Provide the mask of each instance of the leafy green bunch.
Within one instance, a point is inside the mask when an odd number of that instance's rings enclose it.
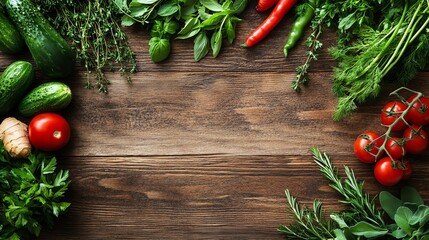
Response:
[[[235,29],[236,25],[241,19],[237,17],[247,6],[247,0],[139,0],[114,0],[117,6],[123,14],[122,19],[122,25],[129,26],[139,23],[150,28],[149,52],[151,59],[155,62],[159,62],[164,60],[169,56],[171,48],[170,43],[172,38],[177,39],[189,39],[194,38],[194,60],[198,61],[204,58],[208,53],[211,48],[213,57],[217,57],[222,47],[223,39],[226,39],[229,44],[232,44],[235,38]]]
[[[15,240],[24,239],[31,239],[40,234],[42,226],[46,225],[51,228],[54,223],[54,219],[67,210],[71,203],[62,201],[70,183],[68,171],[61,170],[57,171],[57,161],[55,157],[51,157],[42,152],[35,152],[31,153],[28,159],[21,159],[11,158],[4,148],[0,141],[0,239],[11,239]]]
[[[371,239],[404,239],[429,240],[429,207],[425,205],[421,197],[415,189],[410,187],[404,187],[401,192],[401,198],[394,197],[390,192],[382,191],[379,195],[379,199],[382,209],[377,209],[375,202],[363,189],[363,182],[359,182],[356,178],[352,169],[345,166],[345,179],[340,178],[338,172],[337,168],[333,166],[329,157],[326,153],[321,153],[318,148],[313,148],[312,151],[316,164],[318,164],[321,172],[324,177],[332,182],[328,185],[340,194],[344,198],[340,202],[349,206],[349,209],[338,213],[334,212],[330,213],[329,219],[325,218],[321,202],[317,200],[313,201],[313,208],[302,207],[295,197],[294,198],[288,190],[285,191],[290,213],[294,216],[295,221],[290,226],[280,225],[279,232],[289,239],[295,239],[316,240],[325,239],[348,240]],[[385,213],[389,216],[390,220],[384,218]]]

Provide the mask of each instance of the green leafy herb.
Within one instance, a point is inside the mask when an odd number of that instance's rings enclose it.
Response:
[[[345,171],[346,175],[345,179],[340,178],[338,174],[338,170],[333,166],[329,157],[326,153],[321,153],[318,148],[313,148],[312,151],[314,157],[314,161],[319,165],[322,175],[326,178],[331,181],[330,187],[340,193],[345,198],[339,202],[349,205],[349,209],[343,211],[338,213],[330,213],[330,219],[326,219],[323,214],[322,203],[316,199],[313,203],[313,208],[302,207],[288,190],[285,191],[289,209],[296,220],[290,226],[280,225],[279,232],[289,239],[330,239],[347,240],[370,239],[380,238],[383,239],[414,239],[427,240],[429,235],[429,207],[424,204],[422,198],[414,188],[408,187],[404,187],[401,192],[401,199],[399,199],[388,192],[382,191],[379,195],[381,210],[377,209],[375,204],[368,194],[363,191],[363,182],[359,182],[354,175],[353,170],[345,166]],[[385,221],[384,214],[387,214],[390,218],[390,222]]]
[[[87,77],[86,87],[91,88],[95,87],[101,92],[107,93],[110,82],[105,75],[105,71],[112,71],[117,70],[124,74],[128,81],[131,81],[129,74],[135,71],[137,66],[134,54],[128,44],[126,34],[121,30],[120,25],[116,22],[118,18],[116,4],[124,4],[125,1],[118,0],[114,1],[104,0],[83,1],[61,0],[33,0],[46,15],[55,28],[71,43],[75,50],[77,58],[85,68],[87,73]]]
[[[187,39],[194,38],[194,57],[195,61],[199,61],[207,55],[211,48],[213,57],[217,57],[221,50],[224,38],[231,45],[235,38],[235,29],[237,22],[242,21],[236,15],[240,14],[247,5],[248,0],[170,0],[148,1],[123,1],[117,0],[115,3],[122,13],[122,25],[129,26],[139,23],[145,26],[150,26],[151,38],[157,38],[149,42],[150,47],[149,51],[151,58],[155,63],[166,59],[170,52],[169,44],[166,43],[174,37],[176,39]],[[176,31],[165,34],[161,37],[153,34],[154,26],[163,24],[175,21],[179,27]]]
[[[54,223],[54,219],[67,210],[71,204],[62,200],[70,182],[69,177],[69,171],[56,170],[57,161],[55,157],[51,157],[42,152],[35,152],[31,153],[28,159],[12,159],[4,149],[0,141],[0,200],[1,204],[0,215],[0,239],[29,239],[39,235],[43,225],[52,227]]]

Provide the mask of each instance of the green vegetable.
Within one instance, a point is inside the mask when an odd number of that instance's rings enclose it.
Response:
[[[284,54],[286,58],[288,54],[288,51],[294,47],[301,38],[306,25],[308,25],[311,21],[314,15],[314,9],[316,5],[316,0],[308,0],[308,1],[301,4],[302,5],[297,6],[297,17],[293,23],[292,26],[291,30],[289,34],[286,42],[284,46]]]
[[[11,110],[20,100],[26,93],[27,89],[31,86],[34,78],[34,72],[31,63],[23,61],[16,61],[8,66],[5,70],[0,77],[0,116],[5,114]]]
[[[28,47],[35,62],[40,69],[46,76],[54,78],[61,78],[69,76],[72,72],[74,65],[74,54],[70,46],[52,26],[48,22],[38,10],[35,5],[28,0],[8,0],[6,3],[7,10],[11,18],[16,25],[24,39]]]
[[[0,51],[7,53],[17,53],[21,51],[25,48],[25,44],[19,32],[16,28],[12,22],[8,17],[1,6],[0,7],[0,30],[1,28],[0,35]]]
[[[72,99],[72,94],[70,88],[66,84],[59,82],[49,82],[40,85],[32,90],[23,98],[18,107],[20,114],[26,117],[32,117],[38,114],[45,112],[54,112],[59,111],[67,107],[70,103]]]
[[[311,26],[313,30],[307,41],[310,49],[307,53],[307,59],[303,65],[297,67],[297,78],[294,82],[293,86],[308,82],[308,71],[310,67],[310,62],[318,59],[318,50],[324,45],[318,40],[326,27],[332,28],[338,32],[338,44],[330,50],[331,55],[339,62],[334,71],[333,82],[333,92],[338,98],[337,108],[333,118],[339,120],[350,115],[359,105],[377,97],[381,89],[383,79],[392,79],[401,85],[405,84],[414,77],[416,73],[424,68],[429,60],[429,33],[427,29],[429,25],[429,4],[427,0],[403,1],[374,1],[370,0],[358,1],[349,0],[343,1],[337,1],[319,0],[315,10],[315,14]]]
[[[312,151],[316,164],[318,164],[321,172],[324,177],[331,181],[330,187],[339,193],[344,199],[339,202],[349,205],[349,209],[343,211],[338,213],[330,213],[330,220],[324,217],[322,205],[321,201],[315,200],[312,208],[302,207],[295,197],[293,197],[287,189],[285,192],[290,211],[294,216],[295,222],[288,226],[284,225],[280,225],[279,232],[289,239],[303,239],[307,240],[332,239],[337,239],[352,240],[377,238],[386,239],[416,239],[427,240],[429,235],[429,207],[424,204],[422,198],[414,188],[408,187],[402,188],[400,200],[388,192],[382,191],[379,195],[381,210],[377,209],[373,200],[368,194],[363,191],[363,182],[359,182],[356,178],[352,169],[345,166],[345,179],[340,178],[337,169],[331,163],[329,156],[325,153],[321,153],[318,148],[313,148]],[[390,218],[389,222],[382,217],[386,213]]]
[[[136,71],[137,65],[134,53],[128,43],[126,34],[122,31],[118,22],[119,17],[117,13],[117,8],[115,2],[110,0],[75,1],[71,0],[32,0],[43,12],[55,29],[71,44],[75,51],[76,58],[86,70],[87,80],[85,87],[90,89],[95,88],[100,92],[107,93],[110,82],[104,72],[119,71],[124,78],[130,83],[131,81],[130,74]]]
[[[195,61],[199,61],[207,55],[211,48],[213,57],[217,57],[222,47],[223,40],[226,39],[229,44],[232,44],[236,36],[235,29],[237,22],[242,21],[236,15],[240,14],[245,8],[248,2],[247,0],[172,0],[148,1],[131,1],[128,5],[127,1],[116,0],[115,3],[123,14],[122,21],[122,25],[129,26],[138,23],[151,26],[151,37],[149,53],[154,62],[165,60],[170,53],[170,40],[173,36],[176,39],[187,39],[194,38],[194,57]],[[174,22],[175,27],[170,29],[175,31],[166,31],[165,25],[170,24]],[[175,28],[180,25],[180,29]]]
[[[63,199],[70,183],[68,171],[60,170],[56,169],[57,161],[55,157],[52,157],[40,152],[34,152],[26,159],[12,159],[4,149],[0,141],[0,200],[1,204],[0,219],[0,239],[35,239],[40,233],[43,226],[53,227],[55,218],[64,213],[71,204],[63,201]]]

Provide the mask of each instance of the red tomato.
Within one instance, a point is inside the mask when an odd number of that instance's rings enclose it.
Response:
[[[390,127],[397,119],[401,117],[402,113],[407,109],[407,106],[403,103],[398,101],[394,101],[386,104],[381,111],[381,122],[383,126]],[[406,123],[401,119],[392,127],[392,131],[399,131],[403,130],[406,126]]]
[[[36,148],[45,151],[55,151],[60,149],[64,147],[68,142],[70,138],[70,127],[67,121],[61,116],[57,114],[53,113],[43,113],[34,117],[31,121],[28,127],[29,139],[31,144]]]
[[[390,156],[394,159],[398,160],[402,159],[403,155],[404,157],[406,153],[406,148],[404,148],[404,140],[396,137],[390,137],[387,141],[385,147],[386,153],[390,154]]]
[[[415,154],[419,154],[421,153],[427,148],[428,144],[428,137],[427,133],[423,130],[421,126],[413,125],[412,126],[407,128],[403,133],[403,137],[405,141],[405,149],[406,147],[408,153]]]
[[[422,96],[421,98],[414,103],[412,108],[411,108],[407,114],[407,118],[412,124],[421,125],[425,125],[429,123],[429,98],[425,96]],[[413,95],[406,101],[410,103],[417,97],[417,95]]]
[[[404,180],[409,179],[412,174],[413,170],[411,162],[407,160],[404,161],[405,168],[403,170],[403,178]]]
[[[399,168],[395,168],[396,166],[391,165],[394,161],[395,165],[399,166],[399,162],[395,160],[391,160],[389,157],[385,157],[377,161],[377,162],[374,168],[374,174],[377,181],[381,184],[385,186],[391,186],[395,185],[400,182],[403,178],[404,171],[398,167]]]
[[[377,133],[371,132],[364,132],[363,134],[359,135],[354,144],[354,151],[356,155],[362,162],[369,163],[374,163],[376,160],[376,156],[379,150],[379,148],[383,144],[383,140]]]

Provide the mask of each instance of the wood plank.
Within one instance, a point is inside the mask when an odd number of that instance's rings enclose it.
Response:
[[[297,94],[289,87],[294,75],[290,73],[265,73],[267,74],[221,72],[216,74],[176,72],[178,73],[139,73],[135,75],[133,85],[128,85],[123,79],[114,79],[111,90],[107,96],[82,89],[82,84],[78,81],[71,83],[74,94],[72,105],[64,114],[71,122],[73,133],[71,144],[65,154],[76,156],[162,155],[203,154],[270,155],[305,155],[310,147],[316,145],[338,154],[351,155],[351,147],[357,135],[366,130],[384,131],[379,122],[379,111],[386,102],[389,90],[394,89],[387,85],[379,100],[363,108],[351,117],[341,122],[333,122],[331,116],[335,108],[336,100],[331,93],[330,73],[313,73],[310,85],[302,94]],[[416,79],[411,87],[424,91],[429,92],[428,73],[423,73]]]
[[[55,229],[50,231],[44,231],[42,239],[234,239],[282,239],[275,229],[281,224],[288,224],[292,222],[291,215],[286,214],[286,201],[283,190],[287,188],[304,204],[309,206],[314,198],[323,200],[327,211],[341,210],[346,207],[337,202],[340,196],[327,186],[328,181],[322,177],[310,156],[228,156],[220,155],[192,156],[131,157],[84,157],[62,158],[60,162],[61,167],[70,169],[73,181],[67,197],[73,204],[68,214],[61,217]],[[342,170],[342,166],[346,165],[353,168],[357,177],[365,182],[365,188],[373,197],[381,190],[388,190],[397,193],[399,187],[385,188],[377,184],[372,176],[372,166],[361,163],[352,157],[332,155],[333,164]],[[417,161],[415,173],[408,183],[417,188],[425,200],[429,200],[429,186],[423,181],[429,168],[423,161]]]

